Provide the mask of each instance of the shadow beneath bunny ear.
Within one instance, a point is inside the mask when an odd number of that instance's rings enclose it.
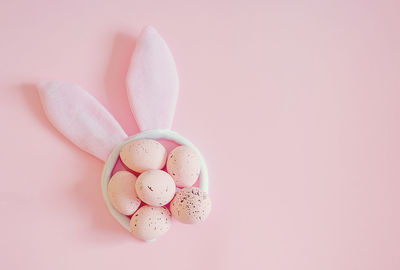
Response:
[[[129,135],[135,134],[139,132],[139,129],[133,116],[128,102],[126,83],[126,77],[135,46],[135,39],[128,35],[121,33],[117,33],[114,38],[113,46],[105,76],[105,85],[107,97],[110,107],[111,112],[127,133]]]

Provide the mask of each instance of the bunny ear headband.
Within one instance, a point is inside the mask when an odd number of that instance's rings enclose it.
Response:
[[[129,137],[109,112],[93,97],[79,86],[73,84],[51,81],[41,82],[38,87],[43,107],[48,118],[58,131],[80,148],[105,162],[101,183],[103,196],[109,210],[115,219],[127,230],[135,233],[136,227],[150,225],[139,219],[140,215],[156,219],[158,214],[167,215],[164,230],[169,228],[170,221],[168,209],[163,207],[142,206],[150,209],[148,213],[140,208],[131,218],[126,214],[122,214],[112,201],[109,188],[113,169],[124,147],[137,141],[164,139],[171,140],[182,146],[190,147],[199,158],[199,185],[200,189],[196,191],[194,187],[188,189],[185,194],[175,194],[175,198],[185,197],[189,204],[190,198],[202,195],[204,200],[208,192],[208,178],[207,167],[199,150],[188,140],[171,129],[178,93],[179,83],[175,63],[171,53],[165,42],[153,27],[145,27],[142,32],[137,42],[127,77],[127,93],[132,112],[140,129],[139,133]],[[139,175],[136,182],[136,176],[129,173],[131,178],[125,183],[125,187],[137,190],[126,190],[122,192],[122,200],[132,202],[140,192],[138,185],[140,177],[145,183],[146,177]],[[151,240],[156,238],[161,234],[151,234],[143,229],[136,235],[145,240]],[[153,177],[149,182],[154,181],[155,187],[163,182]],[[174,216],[173,208],[174,200],[171,201],[171,211]],[[168,159],[175,159],[171,153]],[[187,212],[194,215],[199,212]],[[157,231],[156,225],[163,226],[152,223]],[[188,197],[186,193],[191,193]]]

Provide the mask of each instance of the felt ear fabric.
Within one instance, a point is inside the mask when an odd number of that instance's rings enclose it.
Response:
[[[130,104],[138,125],[142,131],[153,129],[171,129],[178,93],[178,76],[173,58],[165,42],[153,27],[148,26],[143,30],[138,40],[132,59],[131,65],[127,76],[128,96]],[[41,82],[38,86],[44,109],[50,121],[59,131],[80,148],[105,161],[115,146],[128,137],[114,118],[98,101],[77,85],[67,83],[51,82]]]
[[[172,124],[179,89],[178,77],[175,63],[171,53],[166,43],[153,27],[148,26],[144,28],[137,42],[135,50],[133,54],[130,68],[127,77],[128,96],[131,108],[137,123],[141,131],[153,129],[170,129]]]
[[[127,138],[127,135],[110,113],[93,97],[79,86],[73,84],[57,82],[41,82],[38,86],[41,99],[44,110],[49,120],[56,128],[61,133],[80,148],[102,160],[106,161],[109,155],[115,146]]]

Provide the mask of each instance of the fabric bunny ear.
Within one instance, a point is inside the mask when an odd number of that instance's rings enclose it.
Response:
[[[73,84],[56,82],[43,82],[38,85],[41,100],[46,114],[51,123],[64,135],[81,149],[86,151],[100,159],[106,161],[108,156],[116,145],[128,137],[117,122],[112,116],[97,100],[84,90],[78,86]]]
[[[144,28],[137,42],[135,50],[132,57],[131,64],[127,77],[128,96],[131,108],[139,127],[142,131],[152,129],[170,129],[172,124],[178,93],[179,84],[177,72],[175,63],[171,53],[166,43],[153,27],[149,26]]]

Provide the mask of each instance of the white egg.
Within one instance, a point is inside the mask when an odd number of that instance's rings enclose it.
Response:
[[[165,165],[166,160],[167,156],[167,152],[164,146],[158,142],[154,140],[146,139],[141,139],[132,141],[126,144],[121,148],[120,155],[122,162],[130,169],[136,172],[142,173],[147,170],[154,169],[162,169]]]
[[[116,210],[122,214],[126,215],[130,215],[134,213],[138,208],[141,202],[138,197],[136,193],[135,186],[137,177],[131,173],[127,171],[119,171],[112,176],[108,184],[108,196],[111,203]]]
[[[171,215],[167,208],[163,207],[156,207],[152,206],[144,205],[132,216],[130,223],[130,227],[133,235],[138,238],[147,241],[156,239],[163,235],[170,229],[171,225]]]

